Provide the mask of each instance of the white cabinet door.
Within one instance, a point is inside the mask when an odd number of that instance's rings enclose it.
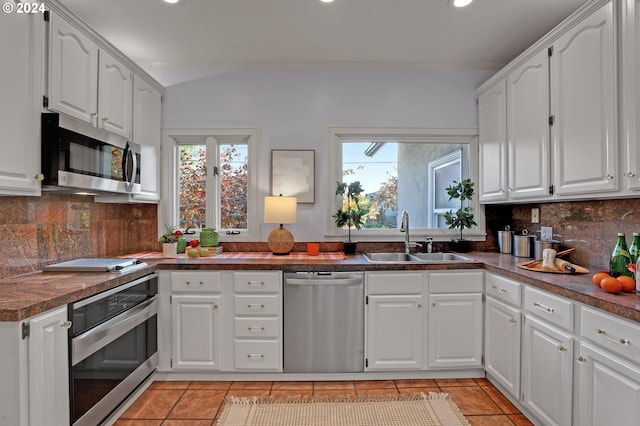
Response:
[[[621,360],[614,356],[593,346],[584,343],[580,344],[580,353],[577,358],[576,371],[578,378],[578,406],[576,410],[577,420],[576,424],[583,426],[612,425],[621,426],[635,426],[640,424],[640,367]]]
[[[2,77],[0,81],[0,90],[3,100],[0,104],[0,145],[2,152],[0,159],[0,195],[40,195],[40,118],[38,106],[41,105],[44,49],[44,22],[39,14],[28,15],[13,13],[3,13],[0,29],[0,49],[5,55],[2,65]]]
[[[610,1],[560,37],[554,42],[550,65],[551,79],[551,113],[555,119],[552,129],[552,140],[554,148],[554,174],[556,193],[562,195],[615,191],[618,187],[616,171],[617,160],[616,101],[617,78],[616,73],[616,49],[614,27],[613,5]]]
[[[507,129],[508,151],[508,197],[514,199],[549,197],[550,173],[549,112],[549,79],[547,50],[542,50],[537,54],[507,76]]]
[[[479,97],[479,202],[490,202],[503,201],[507,199],[507,140],[506,109],[506,80],[501,80]]]
[[[639,147],[640,129],[640,74],[640,0],[627,0],[620,3],[622,8],[621,17],[622,28],[620,65],[622,78],[621,85],[621,113],[622,133],[619,138],[622,148],[624,169],[623,170],[627,189],[640,189],[640,151]]]
[[[76,28],[56,14],[52,12],[50,20],[51,25],[49,55],[49,109],[66,114],[96,126],[98,108],[97,100],[98,92],[98,46]]]
[[[98,101],[99,127],[121,136],[127,139],[131,139],[132,117],[132,74],[125,66],[102,49],[99,53],[99,84]]]
[[[220,369],[220,335],[221,331],[220,322],[220,296],[200,295],[172,295],[171,306],[173,330],[173,347],[172,368],[179,369],[216,370]]]
[[[161,139],[161,94],[141,78],[134,76],[133,97],[133,141],[141,146],[141,192],[140,197],[159,200],[160,145]]]
[[[526,315],[523,339],[522,380],[522,400],[525,406],[545,425],[570,425],[572,416],[573,352],[573,340],[571,336],[540,321],[530,315]]]
[[[470,367],[482,365],[483,318],[482,305],[482,294],[430,294],[429,299],[429,313],[428,330],[429,334],[428,355],[428,364],[430,368],[439,367]]]
[[[485,370],[496,380],[501,384],[503,388],[516,398],[520,398],[520,371],[521,327],[521,311],[487,296],[485,310]]]
[[[67,310],[66,306],[35,317],[29,321],[30,330],[29,343],[29,413],[31,425],[60,425],[68,426],[70,421],[69,412],[69,380],[68,357],[68,335]]]
[[[367,323],[366,342],[366,370],[418,370],[422,368],[423,350],[424,320],[423,295],[369,295],[366,313]]]

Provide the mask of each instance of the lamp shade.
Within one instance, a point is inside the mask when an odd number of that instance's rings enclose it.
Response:
[[[264,222],[272,224],[292,224],[296,223],[297,207],[297,197],[281,196],[265,196],[264,217]]]

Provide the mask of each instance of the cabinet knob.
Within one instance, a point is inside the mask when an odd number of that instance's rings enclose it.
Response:
[[[101,119],[103,123],[108,121],[109,119],[106,117],[104,117]]]
[[[35,175],[34,178],[36,181],[40,181],[44,180],[44,175],[40,173],[39,173]]]
[[[96,117],[97,115],[97,113],[95,112],[93,112],[91,113],[90,114],[91,117]]]
[[[585,357],[581,356],[580,355],[577,359],[576,358],[577,362],[581,364],[586,362],[588,360]]]
[[[513,319],[511,319],[508,321],[512,324],[517,324],[517,321],[516,320],[512,318]]]
[[[67,329],[68,329],[72,326],[73,322],[68,320],[60,324],[62,328]]]
[[[607,174],[603,177],[607,180],[612,180],[615,178],[612,176],[613,175]]]
[[[560,345],[558,349],[560,353],[561,352],[566,352],[567,350],[567,348],[562,345]]]
[[[635,173],[629,171],[624,174],[625,177],[632,178],[636,176]]]

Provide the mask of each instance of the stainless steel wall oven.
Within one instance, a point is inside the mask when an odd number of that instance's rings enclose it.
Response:
[[[154,273],[107,291],[69,305],[69,318],[73,323],[69,332],[70,384],[71,415],[73,425],[97,425],[104,421],[157,367],[157,303],[158,275]]]

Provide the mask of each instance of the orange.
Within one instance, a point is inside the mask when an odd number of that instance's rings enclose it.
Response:
[[[636,284],[635,279],[627,276],[620,276],[616,278],[622,285],[622,291],[625,292],[635,292],[636,288]]]
[[[622,289],[622,282],[617,279],[609,276],[604,278],[600,281],[600,287],[604,290],[609,293],[619,293]]]
[[[610,276],[608,273],[604,272],[599,272],[594,275],[593,274],[592,280],[595,285],[600,286],[600,283],[603,278],[610,277]]]

